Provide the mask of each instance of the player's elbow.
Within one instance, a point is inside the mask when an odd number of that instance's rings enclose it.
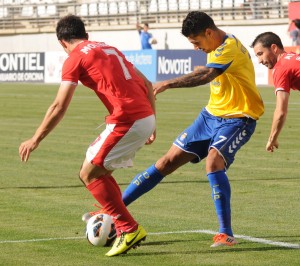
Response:
[[[277,120],[284,121],[285,121],[288,113],[287,110],[275,110],[275,115],[277,119]]]
[[[59,103],[53,103],[50,107],[49,109],[52,111],[49,111],[57,116],[63,116],[65,113],[67,109],[67,106],[64,105]]]

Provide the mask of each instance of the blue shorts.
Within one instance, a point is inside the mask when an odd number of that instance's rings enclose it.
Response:
[[[197,158],[191,163],[198,163],[208,155],[208,151],[212,148],[216,149],[223,156],[227,170],[232,163],[233,163],[236,152],[248,141],[255,130],[256,124],[256,120],[247,117],[241,118],[222,118],[214,116],[207,112],[205,107],[191,126],[190,126],[181,133],[173,143],[175,145],[188,153],[196,154]]]

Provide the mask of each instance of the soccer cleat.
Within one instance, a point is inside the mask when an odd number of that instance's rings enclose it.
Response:
[[[138,225],[138,229],[135,231],[131,233],[122,232],[120,236],[116,239],[113,246],[110,251],[104,255],[109,256],[109,257],[127,253],[127,251],[131,249],[132,248],[137,248],[140,244],[140,242],[146,239],[147,232],[145,230],[141,225]]]
[[[215,243],[211,245],[211,247],[228,246],[232,246],[238,243],[233,236],[228,236],[227,234],[221,233],[219,233],[215,235],[213,239],[214,242]]]

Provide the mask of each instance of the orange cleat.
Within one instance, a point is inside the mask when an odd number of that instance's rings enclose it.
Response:
[[[233,236],[227,236],[229,235],[222,233],[218,233],[220,234],[216,234],[213,238],[214,244],[211,245],[211,247],[228,246],[232,246],[238,244],[238,243]]]

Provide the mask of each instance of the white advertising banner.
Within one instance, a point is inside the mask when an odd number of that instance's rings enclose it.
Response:
[[[53,51],[51,52],[46,52],[45,55],[45,83],[60,83],[61,81],[61,75],[62,67],[63,63],[67,57],[68,56],[66,52],[62,51],[55,52]]]
[[[0,53],[0,82],[37,82],[44,83],[44,53]]]
[[[254,66],[255,74],[255,78],[257,86],[258,85],[268,85],[268,78],[269,72],[267,67],[261,64],[259,64],[258,60],[253,51],[253,49],[250,49],[248,50],[251,56],[252,61]]]

